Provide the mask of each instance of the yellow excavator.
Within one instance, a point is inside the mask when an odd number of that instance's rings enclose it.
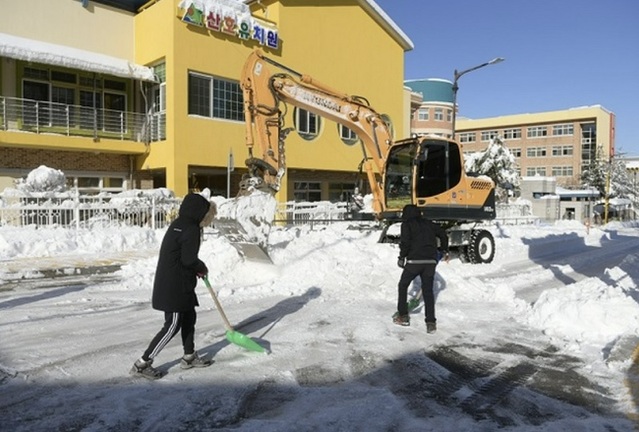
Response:
[[[402,208],[407,204],[416,204],[427,217],[440,223],[447,229],[451,251],[456,252],[463,260],[473,263],[487,263],[492,261],[495,253],[494,239],[490,232],[481,228],[482,223],[495,217],[494,183],[487,177],[470,177],[465,172],[461,145],[454,141],[437,135],[417,136],[393,142],[389,127],[381,115],[374,110],[363,97],[353,96],[337,91],[309,76],[300,73],[268,57],[261,50],[254,50],[246,60],[241,74],[248,154],[247,164],[248,172],[240,185],[240,196],[250,195],[247,191],[263,191],[275,195],[286,170],[285,139],[291,128],[283,128],[283,116],[289,104],[343,125],[357,134],[363,145],[364,158],[362,166],[370,187],[374,215],[384,226],[380,241],[393,241],[393,236],[388,234],[388,227],[401,220]]]

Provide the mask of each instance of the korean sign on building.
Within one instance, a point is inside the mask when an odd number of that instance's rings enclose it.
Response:
[[[235,0],[183,0],[179,6],[183,10],[182,21],[189,24],[195,25],[236,37],[243,40],[256,40],[262,45],[277,49],[279,44],[278,30],[274,24],[252,16],[247,5]]]

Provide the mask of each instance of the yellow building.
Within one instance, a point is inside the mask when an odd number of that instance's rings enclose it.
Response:
[[[392,122],[397,139],[409,135],[409,126],[405,119],[408,101],[403,84],[405,51],[412,49],[412,42],[372,0],[326,0],[319,6],[302,1],[164,0],[146,1],[134,0],[23,0],[3,8],[0,21],[0,191],[41,164],[62,170],[73,184],[85,192],[136,188],[167,187],[180,197],[192,189],[210,188],[214,194],[226,195],[229,154],[236,160],[230,183],[231,195],[235,195],[241,175],[246,172],[243,161],[247,155],[239,77],[245,59],[256,48],[261,48],[267,55],[297,71],[305,73],[345,93],[363,96]],[[352,189],[359,178],[357,168],[363,157],[360,145],[348,136],[343,137],[337,124],[290,107],[286,116],[286,124],[296,129],[286,140],[287,173],[277,200],[336,200]],[[26,16],[31,25],[24,26]]]

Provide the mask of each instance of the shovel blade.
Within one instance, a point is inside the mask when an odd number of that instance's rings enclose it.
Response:
[[[265,349],[247,336],[237,331],[233,330],[226,331],[226,337],[228,341],[234,344],[244,348],[251,351],[258,352],[265,352]]]

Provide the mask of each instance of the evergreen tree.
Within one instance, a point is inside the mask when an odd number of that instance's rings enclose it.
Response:
[[[498,137],[491,139],[486,150],[466,155],[465,164],[466,171],[475,175],[484,175],[492,179],[496,186],[495,194],[497,202],[507,201],[508,197],[508,190],[518,190],[520,183],[520,178],[515,158],[503,141]]]
[[[602,197],[606,197],[608,190],[609,192],[609,198],[615,197],[620,198],[629,198],[636,202],[636,192],[631,178],[626,168],[625,163],[621,158],[613,158],[610,163],[598,155],[597,159],[592,161],[584,171],[581,177],[583,187],[595,187],[600,193]],[[609,190],[607,184],[609,175]]]
[[[608,163],[603,158],[600,150],[598,150],[596,158],[591,160],[589,164],[583,171],[581,177],[581,181],[582,187],[589,188],[593,188],[597,189],[602,197],[605,197],[606,193],[606,188],[608,167]]]

